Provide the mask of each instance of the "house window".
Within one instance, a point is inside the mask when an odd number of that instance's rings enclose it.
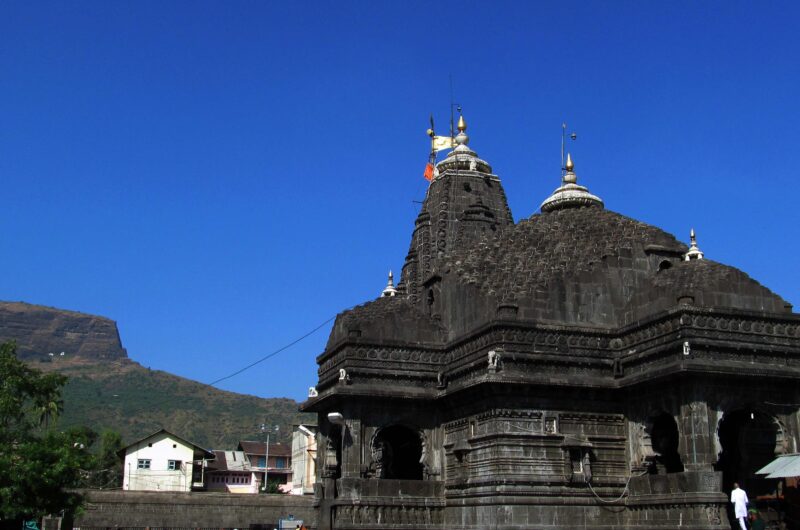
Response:
[[[259,456],[257,466],[260,467],[266,467],[266,458],[263,456]]]
[[[137,468],[140,469],[150,469],[151,465],[151,460],[149,459],[138,459]]]
[[[172,471],[176,470],[180,470],[181,466],[181,461],[177,460],[168,460],[168,465],[167,469]]]
[[[279,468],[285,468],[286,466],[286,459],[283,457],[277,457],[276,460],[276,467]]]

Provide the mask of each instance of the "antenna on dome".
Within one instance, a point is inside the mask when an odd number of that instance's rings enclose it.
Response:
[[[565,146],[567,134],[567,124],[564,122],[562,122],[562,127],[561,150],[561,173],[562,177],[566,173],[565,158]],[[569,134],[570,139],[574,141],[577,139],[577,135],[574,131]]]
[[[453,83],[452,74],[449,74],[450,92],[450,136],[452,140],[456,137],[455,129],[454,110],[457,110],[461,117],[462,108],[460,104],[454,102],[453,87]]]

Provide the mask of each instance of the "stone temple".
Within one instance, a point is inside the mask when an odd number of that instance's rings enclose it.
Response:
[[[704,257],[693,233],[689,247],[667,232],[604,208],[602,200],[580,184],[569,158],[558,188],[540,205],[541,212],[514,224],[500,179],[469,145],[462,118],[453,149],[438,165],[412,233],[410,246],[397,287],[390,281],[382,296],[338,315],[324,352],[318,357],[319,381],[302,408],[319,414],[320,453],[315,498],[321,529],[357,529],[730,529],[728,495],[737,480],[752,498],[774,495],[778,483],[753,474],[780,454],[797,452],[800,382],[800,317],[787,302],[740,271]]]

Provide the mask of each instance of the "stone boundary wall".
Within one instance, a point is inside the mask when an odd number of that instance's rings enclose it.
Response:
[[[267,529],[277,528],[278,520],[292,515],[310,529],[317,528],[316,513],[312,505],[313,498],[309,496],[191,492],[95,491],[83,491],[86,501],[84,513],[75,520],[73,527],[83,529],[112,528],[161,529],[248,529],[252,528]]]

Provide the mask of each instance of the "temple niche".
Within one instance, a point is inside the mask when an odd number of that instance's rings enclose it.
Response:
[[[462,117],[457,137],[437,140],[452,149],[437,165],[416,222],[398,284],[391,275],[384,290],[376,281],[376,298],[338,315],[325,350],[318,356],[319,382],[303,409],[319,414],[321,453],[315,495],[321,529],[626,529],[730,529],[727,498],[735,480],[754,498],[776,496],[779,483],[754,473],[778,455],[797,452],[800,363],[800,318],[786,301],[739,270],[714,261],[704,254],[692,229],[688,246],[669,233],[612,211],[579,180],[569,155],[557,187],[541,204],[540,211],[514,224],[499,176],[472,150]]]

